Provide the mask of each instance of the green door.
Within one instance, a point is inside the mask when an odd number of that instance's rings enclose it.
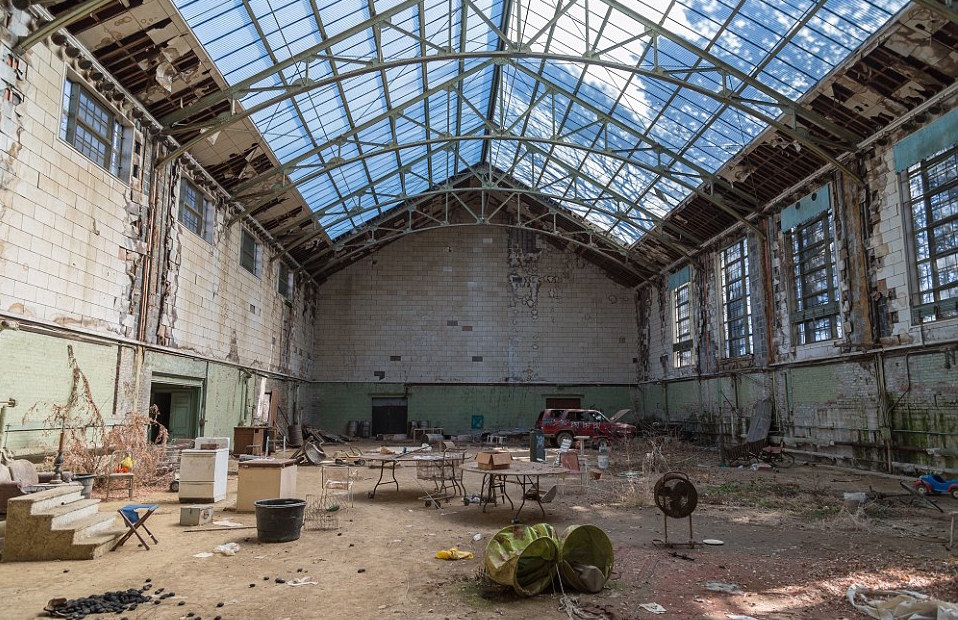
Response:
[[[194,406],[194,393],[191,389],[190,390],[176,391],[171,393],[170,416],[170,423],[169,434],[171,438],[182,438],[191,439],[196,437],[196,422],[197,418]]]

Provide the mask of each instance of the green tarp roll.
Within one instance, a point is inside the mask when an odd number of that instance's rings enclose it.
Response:
[[[550,585],[556,572],[559,558],[559,540],[554,529],[551,525],[543,523],[530,526],[522,525],[514,525],[502,529],[488,542],[484,556],[485,569],[489,578],[502,585],[511,586],[519,596],[533,596],[541,592]]]
[[[602,590],[612,571],[614,563],[614,552],[610,540],[603,530],[593,525],[571,525],[563,532],[560,541],[559,573],[563,582],[581,592],[595,593]]]

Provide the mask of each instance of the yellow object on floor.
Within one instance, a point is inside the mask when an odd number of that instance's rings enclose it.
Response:
[[[436,553],[435,558],[446,560],[451,560],[472,559],[474,556],[472,552],[466,551],[462,551],[454,547],[447,550],[441,550]]]

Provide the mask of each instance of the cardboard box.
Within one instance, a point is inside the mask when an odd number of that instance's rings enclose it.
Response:
[[[477,454],[476,458],[479,469],[488,470],[504,469],[509,467],[512,459],[510,452],[492,451],[482,451]]]
[[[188,526],[204,525],[212,522],[213,514],[213,505],[190,505],[181,507],[180,524]]]

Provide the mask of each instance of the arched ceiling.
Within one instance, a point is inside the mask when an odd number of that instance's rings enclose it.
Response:
[[[176,145],[159,164],[190,152],[228,192],[238,220],[253,216],[277,243],[274,259],[286,256],[319,281],[382,244],[421,229],[467,222],[533,228],[591,258],[624,283],[635,284],[694,251],[727,226],[743,222],[797,180],[827,165],[857,179],[848,155],[879,128],[954,82],[954,58],[946,67],[933,58],[954,56],[955,12],[935,0],[910,23],[899,15],[904,0],[725,0],[679,2],[602,0],[185,0],[104,4],[95,0],[95,11],[69,28],[151,113]],[[922,33],[931,58],[908,58],[894,39]],[[884,84],[919,84],[911,100]],[[66,2],[50,7],[52,16],[64,16],[81,3]],[[867,67],[873,55],[895,53],[881,67]]]

